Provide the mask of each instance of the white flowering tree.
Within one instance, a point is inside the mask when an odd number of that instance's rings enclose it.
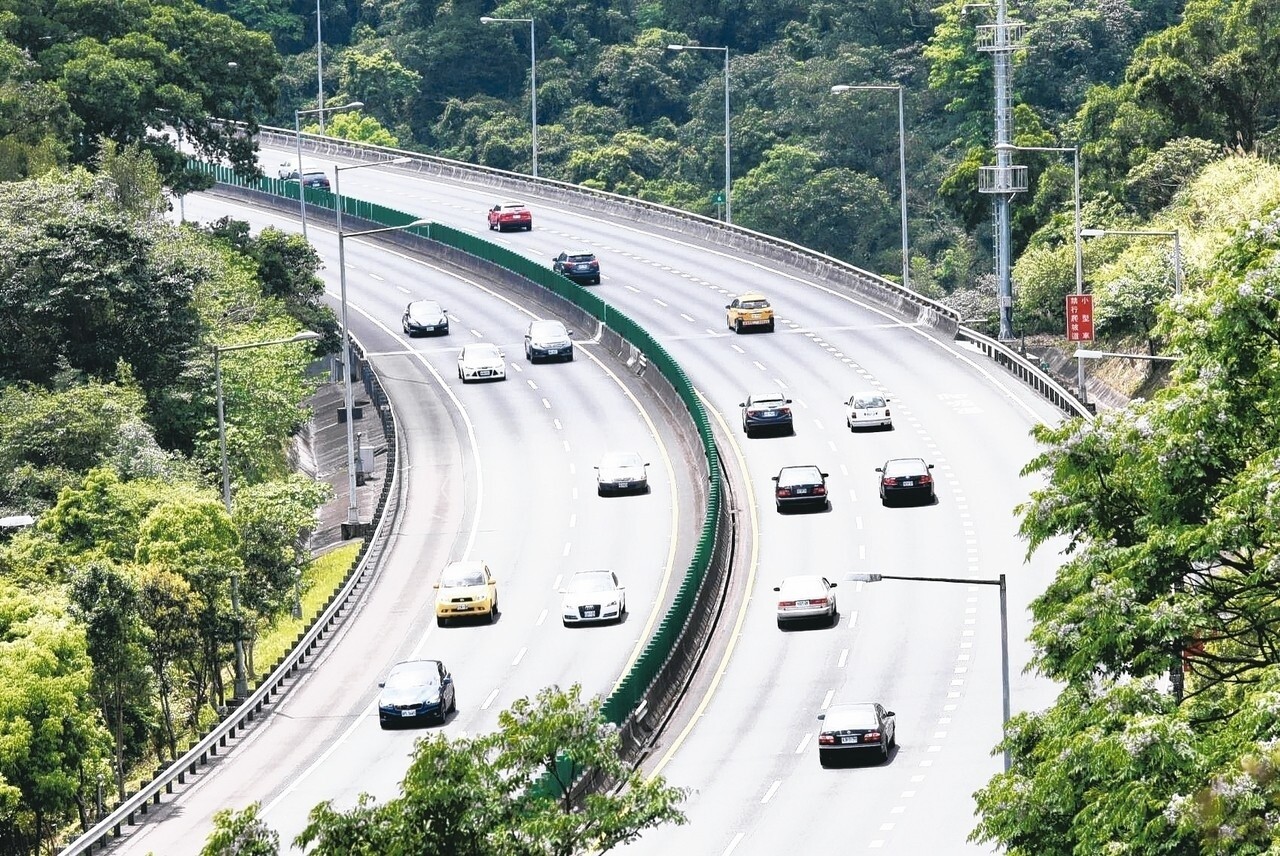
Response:
[[[1021,509],[1021,531],[1033,552],[1052,539],[1067,539],[1066,559],[1048,590],[1033,603],[1034,667],[1066,687],[1053,708],[1013,719],[1005,736],[1013,766],[976,794],[980,817],[974,840],[1000,842],[1009,854],[1123,853],[1127,854],[1274,853],[1280,830],[1280,680],[1280,219],[1244,227],[1219,256],[1206,282],[1188,292],[1161,316],[1159,332],[1180,357],[1166,389],[1121,411],[1035,430],[1044,450],[1025,469],[1048,480]]]

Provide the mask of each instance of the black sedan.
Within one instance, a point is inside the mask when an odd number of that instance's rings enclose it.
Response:
[[[742,410],[742,426],[747,437],[753,436],[753,432],[759,430],[772,430],[788,434],[794,433],[793,418],[790,406],[791,400],[780,393],[774,392],[764,392],[751,395],[745,401],[740,403]]]
[[[891,751],[896,745],[896,714],[884,708],[880,703],[836,704],[817,718],[823,722],[818,737],[819,762],[824,767],[831,766],[839,760],[854,757],[871,757],[881,762],[887,761]]]
[[[402,316],[402,327],[406,335],[411,337],[426,334],[449,335],[449,321],[446,310],[435,300],[415,300],[408,304]]]
[[[890,459],[875,470],[880,474],[879,494],[884,505],[890,505],[901,499],[914,499],[928,504],[933,502],[935,497],[934,481],[931,472],[933,465],[925,462],[922,458],[911,457]]]
[[[781,514],[784,508],[802,506],[817,506],[825,509],[828,504],[828,497],[825,481],[829,475],[813,465],[783,467],[777,476],[771,477],[775,483],[775,500],[777,509]]]
[[[410,723],[426,718],[444,725],[450,712],[456,710],[456,697],[454,684],[449,672],[441,661],[428,659],[400,661],[389,672],[386,679],[378,684],[382,689],[378,699],[379,725],[385,729],[403,723]]]

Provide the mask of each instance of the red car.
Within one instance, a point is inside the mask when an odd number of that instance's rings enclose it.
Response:
[[[532,214],[523,202],[510,201],[495,205],[488,212],[488,225],[490,230],[506,231],[510,229],[522,229],[528,231],[532,230]]]

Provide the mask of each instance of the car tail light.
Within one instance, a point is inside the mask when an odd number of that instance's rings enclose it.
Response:
[[[834,735],[828,734],[819,734],[818,741],[819,745],[832,745],[835,743],[835,739]]]
[[[882,737],[881,733],[877,731],[868,731],[863,736],[863,740],[866,742],[875,741],[879,741]]]
[[[778,608],[789,608],[795,606],[795,601],[778,601]]]
[[[809,606],[827,606],[827,598],[823,598],[809,599]]]
[[[778,409],[778,413],[781,415],[791,415],[791,409],[786,407]]]
[[[891,416],[890,409],[886,407],[884,411],[884,416],[889,418],[890,414]]]
[[[825,495],[826,489],[824,485],[819,485],[814,487],[813,492],[816,495]]]
[[[932,482],[932,478],[930,474],[925,474],[920,476],[918,480],[920,484],[927,484]]]
[[[886,486],[896,486],[898,481],[896,477],[890,477],[886,476],[882,478],[882,483]]]
[[[784,487],[779,487],[776,491],[776,496],[781,497],[787,497],[791,495],[791,489]]]

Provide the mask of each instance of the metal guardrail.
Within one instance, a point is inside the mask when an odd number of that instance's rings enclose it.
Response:
[[[386,526],[399,507],[391,501],[399,487],[395,413],[377,378],[366,375],[366,383],[370,385],[387,441],[387,471],[392,475],[385,480],[374,515],[376,523],[371,534],[366,537],[351,569],[324,609],[295,646],[246,698],[235,707],[187,752],[164,767],[156,776],[60,852],[62,856],[77,856],[94,852],[95,848],[109,846],[110,839],[119,837],[122,827],[134,824],[138,815],[146,815],[150,806],[160,804],[162,795],[172,795],[176,785],[185,785],[188,776],[193,776],[262,714],[338,621],[359,594],[358,589],[369,571],[376,568],[386,543]],[[352,344],[363,363],[363,350],[356,341]]]

